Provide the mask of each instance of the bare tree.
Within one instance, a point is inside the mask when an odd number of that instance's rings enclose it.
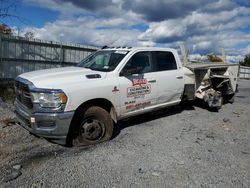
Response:
[[[21,15],[16,14],[17,10],[18,4],[20,4],[20,0],[0,0],[0,34],[5,34],[9,35],[13,34],[13,32],[11,28],[9,27],[7,23],[11,21],[17,20],[22,23],[25,24],[27,24],[26,19],[21,17],[19,16]]]
[[[20,20],[20,17],[18,16],[14,13],[12,12],[15,12],[17,5],[17,1],[15,0],[0,0],[0,21],[3,25],[6,19],[10,19],[12,18]]]
[[[29,31],[25,33],[24,36],[25,38],[30,40],[33,39],[34,39],[34,33],[30,31]]]

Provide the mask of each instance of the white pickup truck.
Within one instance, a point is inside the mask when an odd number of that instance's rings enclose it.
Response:
[[[183,100],[192,100],[196,98],[203,99],[212,108],[220,108],[224,100],[232,101],[236,90],[238,69],[238,65],[221,63],[220,64],[190,63],[182,65],[176,49],[165,48],[145,47],[143,48],[108,48],[102,49],[92,54],[79,63],[76,67],[67,67],[43,70],[25,73],[17,77],[15,81],[16,94],[15,107],[18,123],[35,135],[53,140],[58,143],[71,143],[81,145],[85,145],[94,144],[108,140],[112,137],[114,123],[122,119],[147,112],[178,104]]]

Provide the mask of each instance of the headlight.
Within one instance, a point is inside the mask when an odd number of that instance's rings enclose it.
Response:
[[[67,100],[67,97],[63,92],[59,93],[50,93],[36,92],[32,92],[32,98],[34,103],[39,103],[40,106],[46,108],[57,108],[61,106],[61,104],[66,104]]]

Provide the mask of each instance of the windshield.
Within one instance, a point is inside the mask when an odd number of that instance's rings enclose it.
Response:
[[[121,50],[101,50],[103,51],[98,51],[92,54],[86,58],[81,61],[77,66],[79,67],[88,68],[92,70],[108,72],[114,70],[120,62],[126,55],[128,52],[129,51]]]

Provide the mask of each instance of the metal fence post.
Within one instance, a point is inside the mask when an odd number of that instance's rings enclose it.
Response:
[[[62,44],[62,40],[60,43],[60,67],[62,67],[63,59],[63,52],[62,49],[63,51]]]

